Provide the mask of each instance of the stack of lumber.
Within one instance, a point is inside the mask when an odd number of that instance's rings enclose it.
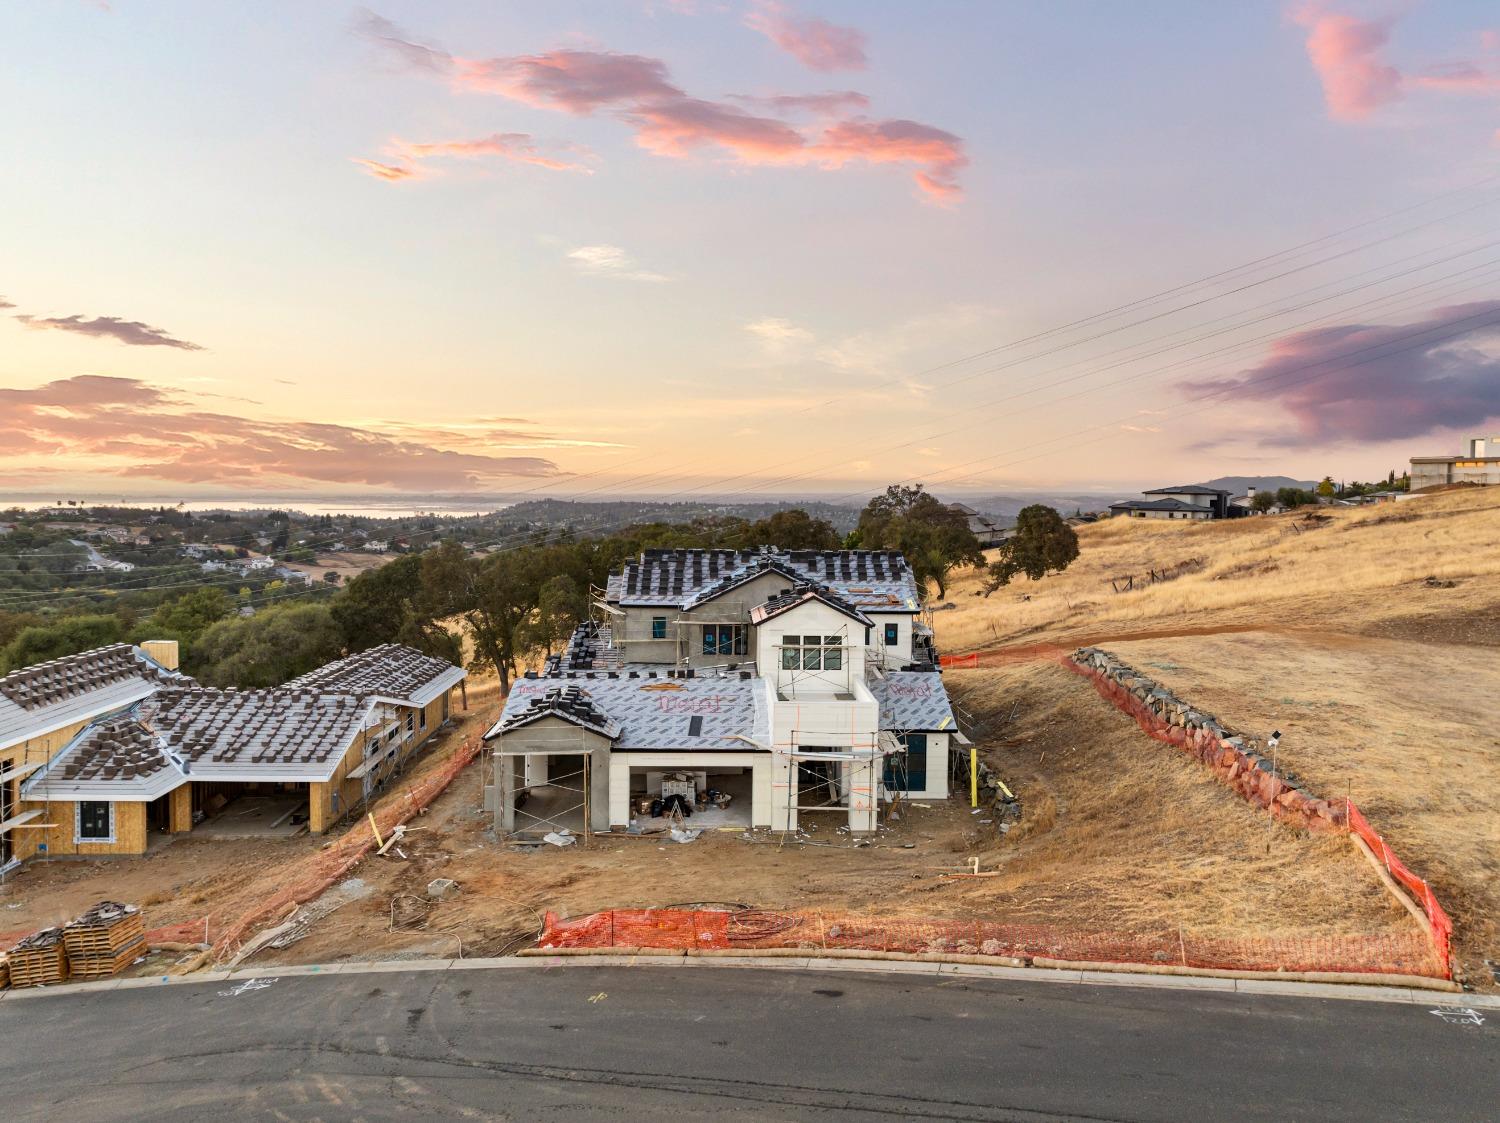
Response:
[[[142,917],[138,907],[105,901],[97,904],[67,924],[63,931],[69,970],[75,978],[100,978],[114,975],[147,952]]]
[[[7,955],[11,986],[19,988],[64,982],[68,976],[62,928],[52,927],[36,932],[20,941]]]
[[[6,953],[0,953],[0,990],[9,986],[9,974],[8,957]]]

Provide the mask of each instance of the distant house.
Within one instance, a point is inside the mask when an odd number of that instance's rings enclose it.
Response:
[[[955,502],[947,505],[949,510],[961,515],[965,518],[968,528],[978,541],[982,548],[990,548],[999,545],[1012,536],[1011,532],[999,527],[986,516],[966,504]]]
[[[1242,509],[1231,507],[1231,491],[1199,485],[1183,485],[1145,491],[1141,500],[1126,500],[1110,505],[1111,515],[1144,518],[1204,520],[1229,518],[1245,513]]]
[[[1472,437],[1466,441],[1466,452],[1459,456],[1413,457],[1410,462],[1410,491],[1416,491],[1423,488],[1463,483],[1487,486],[1500,485],[1500,436]]]

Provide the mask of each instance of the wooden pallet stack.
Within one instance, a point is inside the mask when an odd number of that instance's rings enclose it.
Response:
[[[7,955],[11,987],[17,988],[60,983],[68,978],[68,965],[63,939],[63,928],[51,927],[34,933],[20,941]]]
[[[88,979],[112,976],[147,952],[141,913],[136,906],[105,901],[97,904],[67,924],[63,932],[69,971],[74,978]]]

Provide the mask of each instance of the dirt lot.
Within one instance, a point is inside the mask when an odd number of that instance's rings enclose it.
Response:
[[[327,573],[332,572],[337,574],[341,583],[347,582],[365,571],[378,568],[400,554],[375,554],[359,551],[347,552],[319,553],[315,563],[291,563],[288,567],[308,574],[317,580],[325,580]]]
[[[958,800],[917,809],[866,847],[856,848],[827,828],[812,835],[818,845],[744,840],[738,831],[707,835],[690,844],[604,837],[583,848],[521,853],[492,841],[473,786],[461,781],[423,817],[404,858],[373,858],[356,872],[374,891],[319,922],[313,935],[264,961],[300,962],[410,955],[500,953],[534,941],[544,910],[570,915],[617,907],[714,902],[895,917],[1003,920],[1070,930],[1157,932],[1176,925],[1196,935],[1301,937],[1409,931],[1412,921],[1383,891],[1366,865],[1343,840],[1299,835],[1268,823],[1178,754],[1144,738],[1133,723],[1097,697],[1081,680],[1053,664],[956,674],[952,686],[970,702],[993,713],[1023,698],[1016,720],[985,754],[1012,782],[1026,809],[1020,822],[1003,838]],[[423,931],[390,932],[393,901],[400,893],[418,897],[436,876],[459,881],[461,894],[432,908]],[[973,855],[1003,877],[955,880],[941,875]]]
[[[1294,637],[1253,633],[1113,643],[1108,649],[1193,703],[1215,713],[1231,728],[1262,736],[1277,728],[1285,733],[1278,754],[1318,795],[1351,797],[1402,858],[1430,882],[1455,921],[1459,954],[1473,977],[1488,975],[1483,960],[1500,961],[1500,737],[1494,728],[1494,702],[1500,698],[1500,662],[1473,647],[1335,635]]]

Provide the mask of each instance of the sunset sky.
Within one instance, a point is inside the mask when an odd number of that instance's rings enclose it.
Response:
[[[1500,425],[1500,11],[1491,0],[1312,4],[898,2],[727,0],[261,2],[14,0],[0,8],[0,140],[0,493],[227,495],[238,491],[710,495],[762,492],[854,494],[901,479],[943,492],[1130,489],[1238,473],[1367,478]]]

